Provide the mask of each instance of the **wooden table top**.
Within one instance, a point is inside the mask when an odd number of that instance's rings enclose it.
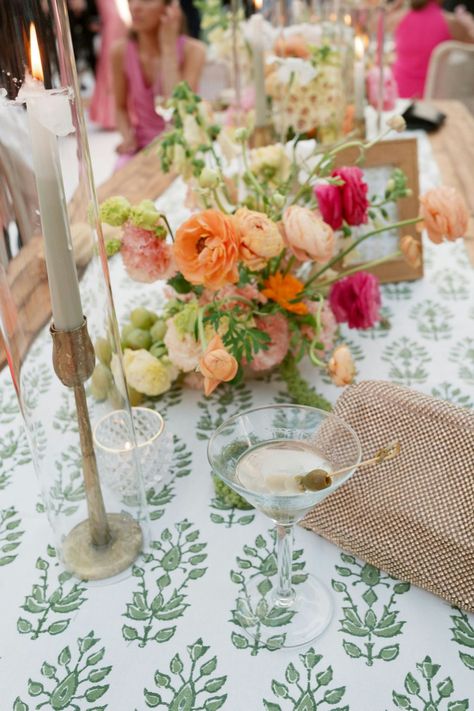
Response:
[[[470,227],[465,242],[470,260],[474,267],[474,118],[459,101],[435,101],[436,106],[447,115],[445,125],[429,137],[444,183],[454,186],[464,197],[471,213]],[[15,301],[20,307],[17,317],[26,340],[30,343],[39,329],[49,320],[51,314],[43,254],[39,238],[34,238],[29,246],[10,262],[7,277],[11,290],[16,294]],[[125,166],[114,174],[98,188],[99,202],[113,195],[125,195],[133,204],[145,198],[155,200],[167,189],[174,179],[174,175],[164,175],[160,170],[156,152],[152,146],[138,154]],[[83,209],[84,203],[77,194],[71,201],[69,208],[72,222],[84,220],[84,216],[78,212]],[[4,351],[0,335],[0,369],[5,363]],[[25,341],[19,346],[22,352],[28,347]]]

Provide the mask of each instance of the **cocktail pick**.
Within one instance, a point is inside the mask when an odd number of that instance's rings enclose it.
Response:
[[[345,473],[351,470],[353,466],[348,466],[332,472],[328,472],[323,469],[316,469],[312,470],[303,476],[297,477],[298,484],[303,491],[316,491],[324,489],[331,485],[334,477]],[[395,458],[400,453],[400,444],[397,440],[379,449],[372,458],[362,461],[357,468],[364,467],[373,464],[377,464]]]

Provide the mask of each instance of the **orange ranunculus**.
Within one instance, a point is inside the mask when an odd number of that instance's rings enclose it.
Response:
[[[261,291],[263,295],[279,304],[282,308],[295,314],[304,315],[308,313],[308,306],[302,302],[292,303],[301,293],[304,287],[303,283],[294,276],[290,274],[285,275],[280,272],[278,272],[268,278],[264,284],[265,288]]]
[[[204,393],[208,397],[221,382],[227,382],[233,379],[237,373],[238,368],[238,364],[236,360],[226,349],[220,336],[216,334],[209,343],[199,362],[199,367],[200,371],[204,377]]]
[[[209,209],[192,216],[182,224],[176,233],[174,247],[175,260],[179,269],[187,280],[192,284],[203,285],[212,290],[216,290],[227,284],[236,282],[238,278],[239,235],[233,218],[214,209]]]
[[[408,265],[415,269],[420,269],[422,262],[422,250],[421,241],[416,239],[410,235],[404,235],[400,241],[400,249],[404,258]]]
[[[234,215],[240,234],[240,255],[242,260],[251,270],[256,271],[263,269],[270,258],[278,256],[282,250],[284,245],[280,232],[276,224],[263,213],[250,210],[246,208],[239,208]]]
[[[429,190],[420,197],[420,215],[424,222],[416,226],[420,230],[425,227],[431,242],[440,243],[445,239],[452,241],[464,236],[468,228],[469,213],[463,198],[453,187],[441,186]]]

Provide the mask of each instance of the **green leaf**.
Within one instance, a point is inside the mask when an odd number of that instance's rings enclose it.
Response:
[[[167,641],[172,638],[174,634],[176,629],[176,626],[174,626],[170,628],[165,628],[161,630],[154,636],[154,640],[160,643],[163,643]]]
[[[48,628],[48,633],[52,635],[60,634],[61,633],[68,627],[70,620],[64,620],[60,621],[57,621],[51,624]]]
[[[96,684],[104,679],[110,672],[112,668],[111,666],[107,666],[100,669],[91,671],[87,678],[89,682]]]
[[[318,674],[317,673],[316,679],[317,683],[322,686],[329,684],[332,680],[333,676],[333,671],[331,665],[327,670]]]
[[[86,666],[96,666],[103,658],[105,654],[105,649],[104,647],[99,650],[93,653],[87,657],[86,662]]]
[[[191,570],[189,574],[189,579],[197,579],[203,576],[206,572],[207,568],[196,568],[192,570]]]
[[[90,632],[85,638],[81,639],[79,639],[79,648],[81,653],[85,653],[86,652],[93,646],[98,642],[98,639],[93,637],[93,632]]]
[[[266,647],[271,651],[275,651],[282,648],[284,644],[286,637],[285,633],[280,635],[276,635],[268,638],[266,642]]]
[[[266,547],[266,543],[265,540],[262,535],[259,534],[255,540],[255,544],[257,547],[258,548],[264,548]]]
[[[348,577],[354,574],[352,572],[349,568],[347,568],[339,566],[335,566],[336,570],[338,574],[344,577]]]
[[[40,570],[45,570],[49,568],[49,563],[40,557],[40,558],[37,559],[36,564],[36,568]]]
[[[170,663],[170,669],[173,674],[180,674],[183,670],[183,664],[178,653],[172,659]]]
[[[214,656],[207,662],[201,666],[200,671],[200,675],[208,675],[214,672],[217,666],[217,658],[218,657]]]
[[[224,523],[225,520],[224,517],[218,514],[211,512],[210,514],[210,518],[213,523],[220,524]]]
[[[268,578],[264,578],[257,586],[257,588],[259,592],[262,596],[264,596],[273,588],[273,584]]]
[[[401,631],[405,622],[401,622],[382,628],[378,627],[372,632],[378,637],[384,637],[382,638],[392,637],[398,635]]]
[[[335,580],[332,580],[331,583],[333,589],[337,592],[344,592],[347,590],[347,586],[343,583],[339,581]]]
[[[306,669],[311,670],[322,660],[322,656],[315,653],[313,647],[300,657]]]
[[[453,639],[460,644],[470,647],[470,648],[474,648],[474,636],[468,635],[465,634],[458,629],[453,629]]]
[[[206,700],[204,704],[204,709],[207,711],[216,711],[223,706],[227,698],[227,694],[217,697],[212,697]]]
[[[61,652],[58,657],[58,662],[61,666],[65,666],[68,665],[71,660],[71,655],[69,647],[67,645]]]
[[[15,700],[14,704],[13,711],[29,711],[29,706],[22,701],[18,696]]]
[[[442,681],[438,683],[436,687],[439,694],[442,698],[448,698],[453,693],[454,689],[452,678],[448,677]]]
[[[43,685],[41,683],[32,681],[33,680],[29,679],[28,684],[28,692],[30,696],[37,696],[43,693],[44,689]]]
[[[392,693],[392,697],[393,701],[397,708],[405,709],[409,709],[411,705],[411,703],[409,697],[399,694],[394,691]]]
[[[239,649],[246,649],[249,645],[249,640],[245,637],[242,635],[232,632],[231,636],[231,640],[235,647]]]
[[[238,523],[241,525],[247,525],[253,522],[255,516],[252,514],[249,515],[246,515],[242,516],[238,519]]]
[[[30,621],[27,620],[23,618],[19,618],[17,621],[17,629],[21,634],[25,634],[30,633],[33,627]]]
[[[150,616],[148,612],[139,609],[131,604],[126,604],[126,616],[131,619],[138,621],[142,621],[147,620]],[[159,597],[163,598],[161,595]]]
[[[438,672],[441,665],[433,664],[430,657],[426,656],[422,663],[416,665],[418,669],[422,674],[425,679],[429,680],[433,678]]]
[[[410,590],[410,583],[406,582],[401,582],[403,583],[398,583],[394,586],[393,591],[397,594],[402,594]]]
[[[144,695],[147,706],[153,708],[158,706],[161,702],[161,696],[158,694],[148,691],[145,687],[144,691]]]
[[[324,701],[330,704],[334,704],[340,701],[344,695],[345,691],[345,687],[340,687],[335,689],[326,691],[324,697]]]
[[[272,691],[274,695],[280,698],[286,698],[289,696],[289,692],[287,686],[274,680],[273,680],[271,684]]]
[[[350,657],[354,658],[358,658],[362,656],[362,652],[358,646],[345,640],[343,640],[343,647],[346,652]]]
[[[231,571],[230,575],[232,583],[239,584],[243,583],[244,579],[244,578],[242,574],[235,571]]]
[[[125,640],[128,641],[132,641],[137,639],[138,637],[138,631],[133,628],[129,626],[125,625],[122,628],[122,634]]]
[[[216,677],[215,679],[211,679],[206,682],[204,686],[205,691],[212,693],[219,691],[225,683],[227,678],[225,675],[220,677]]]
[[[396,645],[384,647],[380,651],[377,655],[377,657],[385,661],[391,661],[397,657],[399,653],[399,646],[397,643]]]
[[[371,587],[362,595],[362,597],[367,604],[367,605],[372,606],[374,602],[376,602],[378,598],[376,594]]]
[[[469,708],[469,702],[468,698],[463,700],[455,701],[449,703],[447,711],[467,711]]]
[[[207,554],[197,554],[199,555],[194,555],[190,557],[189,562],[193,565],[197,565],[202,562],[207,558]]]
[[[474,656],[464,653],[460,653],[460,657],[462,661],[469,669],[474,670]]]
[[[170,585],[171,581],[171,580],[170,576],[166,573],[158,578],[156,582],[161,591],[162,590],[166,587]]]
[[[41,674],[46,677],[50,678],[54,676],[57,668],[51,665],[46,662],[44,662],[41,668]]]
[[[282,711],[281,706],[272,702],[270,702],[266,700],[264,700],[264,704],[266,711]]]
[[[346,632],[352,635],[362,637],[369,635],[369,631],[365,629],[355,625],[347,620],[342,620],[341,627],[342,631]]]
[[[110,685],[98,685],[90,688],[85,692],[85,697],[89,702],[93,702],[97,700],[103,696],[107,691]]]
[[[287,668],[285,673],[285,677],[288,683],[293,684],[298,682],[300,678],[300,675],[293,663],[290,663]]]
[[[364,620],[365,625],[370,629],[368,630],[373,630],[375,627],[377,623],[377,618],[373,610],[369,609],[366,614]]]
[[[343,561],[344,562],[350,564],[356,564],[356,558],[352,555],[344,553],[341,553],[341,558]]]
[[[368,585],[377,585],[380,581],[380,570],[374,566],[366,563],[363,567],[361,573],[361,578],[364,583]]]
[[[160,672],[161,671],[156,671],[154,678],[155,683],[158,687],[162,687],[167,688],[170,686],[170,676],[167,675]]]
[[[407,692],[412,695],[415,695],[419,693],[421,688],[419,683],[414,676],[410,673],[408,673],[405,679],[404,685]]]

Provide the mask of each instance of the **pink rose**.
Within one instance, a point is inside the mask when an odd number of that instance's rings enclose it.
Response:
[[[196,341],[191,334],[187,333],[181,335],[178,331],[174,323],[173,319],[168,319],[166,323],[167,327],[166,333],[164,337],[164,342],[167,348],[169,357],[172,363],[183,372],[187,373],[195,370],[199,363],[199,359],[202,354],[202,348],[200,342]]]
[[[344,219],[348,225],[355,226],[367,223],[369,203],[367,199],[368,186],[363,179],[363,171],[358,167],[343,167],[332,171],[332,177],[337,177],[343,180],[344,184],[338,187],[341,192],[342,210]]]
[[[349,328],[359,328],[364,329],[373,327],[380,317],[381,298],[378,279],[372,274],[364,271],[345,277],[331,287],[329,298],[331,308],[338,323],[348,322]]]
[[[280,312],[275,314],[255,319],[257,328],[270,336],[270,342],[267,350],[260,350],[254,355],[250,364],[250,368],[255,372],[267,370],[281,363],[288,351],[290,340],[290,333],[287,319]]]
[[[340,229],[343,221],[341,192],[339,186],[321,183],[315,186],[314,191],[323,220],[335,230]]]
[[[294,205],[287,208],[283,214],[283,221],[284,241],[299,261],[311,260],[323,264],[329,261],[333,254],[334,242],[334,234],[332,228],[322,220],[316,212],[304,207]]]
[[[121,247],[121,253],[125,268],[130,278],[139,282],[150,283],[160,279],[164,280],[168,279],[176,273],[177,269],[174,261],[172,246],[168,244],[157,236],[153,231],[147,230],[128,224],[124,226]]]
[[[430,190],[420,197],[421,208],[419,213],[425,222],[417,228],[419,229],[426,228],[430,240],[435,243],[441,243],[444,238],[451,241],[464,236],[468,227],[469,213],[464,200],[453,187],[442,186]]]

